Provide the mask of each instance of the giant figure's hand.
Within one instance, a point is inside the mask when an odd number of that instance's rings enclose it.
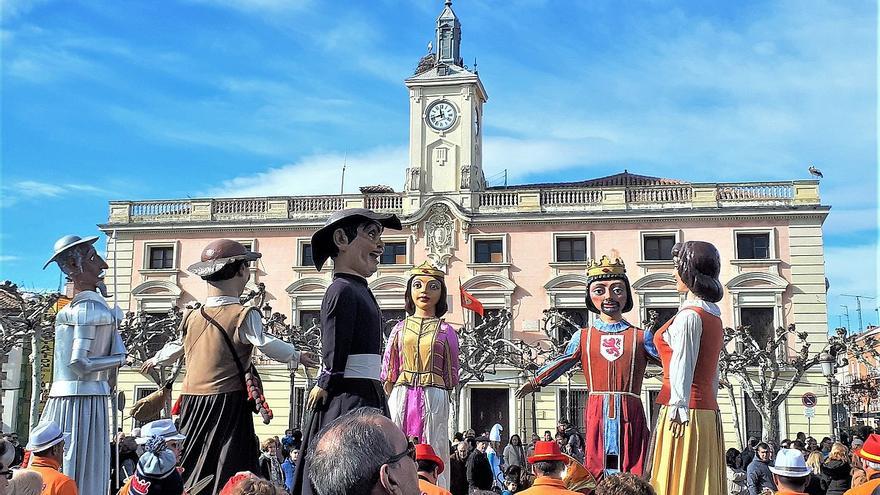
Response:
[[[523,384],[520,388],[516,390],[515,394],[516,398],[521,399],[537,391],[538,387],[531,382],[533,381],[528,381]]]
[[[387,381],[383,383],[383,388],[386,396],[390,396],[391,393],[393,388],[393,383]]]
[[[307,408],[310,410],[315,410],[317,407],[325,402],[328,396],[328,392],[320,387],[316,385],[312,389],[309,395],[307,403]]]
[[[156,363],[152,358],[145,360],[140,369],[140,373],[146,375],[150,373],[156,366]]]

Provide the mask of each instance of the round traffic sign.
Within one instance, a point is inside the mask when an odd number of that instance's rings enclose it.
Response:
[[[808,392],[802,395],[802,402],[805,407],[815,407],[818,401],[816,395],[810,392]]]

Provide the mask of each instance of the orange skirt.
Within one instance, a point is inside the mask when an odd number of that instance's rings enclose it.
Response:
[[[670,408],[662,405],[655,429],[653,443],[654,447],[651,469],[651,485],[655,488],[657,495],[717,495],[727,493],[726,470],[723,433],[719,411],[690,409],[691,420],[684,430],[684,435],[676,439],[669,430],[669,420]]]

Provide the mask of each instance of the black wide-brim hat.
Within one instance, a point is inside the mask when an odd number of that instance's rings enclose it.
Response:
[[[385,228],[396,230],[402,230],[401,222],[395,214],[387,214],[377,213],[364,208],[351,208],[336,212],[331,215],[323,226],[312,235],[311,242],[313,261],[316,269],[320,270],[326,261],[336,250],[332,237],[334,232],[342,223],[353,220],[366,221],[375,221]]]

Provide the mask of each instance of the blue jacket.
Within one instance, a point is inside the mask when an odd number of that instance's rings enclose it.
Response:
[[[747,468],[747,474],[746,485],[750,495],[760,495],[763,488],[769,488],[774,492],[778,491],[770,471],[768,462],[762,462],[756,455]]]

